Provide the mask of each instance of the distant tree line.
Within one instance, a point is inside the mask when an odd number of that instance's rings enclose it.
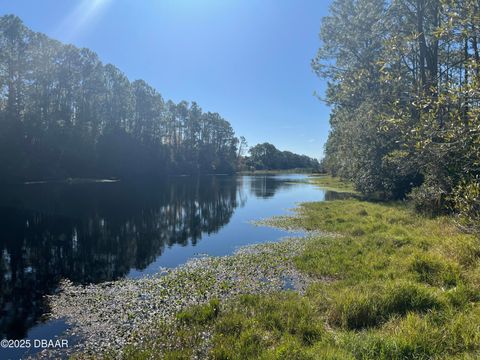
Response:
[[[245,163],[248,169],[259,170],[282,170],[299,168],[297,169],[309,169],[316,170],[319,168],[319,164],[318,160],[309,157],[305,155],[296,154],[289,151],[280,151],[273,145],[269,143],[264,143],[262,144],[258,144],[249,149],[250,156],[245,159]]]
[[[33,32],[24,26],[19,18],[9,15],[0,18],[0,155],[1,181],[71,177],[121,177],[156,176],[173,173],[230,173],[236,170],[238,141],[230,124],[217,113],[205,112],[195,103],[165,101],[160,94],[143,80],[130,82],[124,74],[113,65],[103,65],[95,53],[87,49],[81,49],[55,41],[42,34]]]
[[[462,224],[470,228],[479,227],[480,219],[480,8],[478,0],[334,0],[329,15],[323,19],[320,35],[322,45],[312,63],[313,68],[320,77],[328,79],[329,83],[325,101],[332,105],[331,130],[325,149],[324,165],[331,173],[353,181],[358,189],[367,194],[380,194],[388,198],[404,198],[408,194],[418,209],[430,212],[453,212],[459,216]]]

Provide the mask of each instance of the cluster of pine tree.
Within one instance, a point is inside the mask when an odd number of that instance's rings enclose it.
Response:
[[[478,42],[480,37],[480,7],[477,0],[334,0],[330,15],[323,19],[320,35],[321,47],[312,63],[313,68],[320,77],[328,79],[329,83],[325,101],[332,105],[331,130],[326,147],[324,165],[332,173],[353,181],[358,189],[367,194],[381,194],[389,199],[410,196],[417,208],[430,212],[449,211],[459,215],[465,225],[478,227],[480,216],[480,59]]]
[[[175,173],[190,173],[233,172],[237,164],[237,149],[238,141],[230,124],[217,113],[205,112],[195,103],[165,101],[159,93],[142,80],[130,82],[122,72],[112,65],[104,65],[93,51],[63,44],[26,28],[18,17],[8,15],[0,18],[0,181],[21,181],[27,179],[46,179],[72,177],[114,177],[129,178],[161,175]]]

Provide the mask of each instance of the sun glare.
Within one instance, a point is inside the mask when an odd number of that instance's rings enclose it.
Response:
[[[56,31],[63,36],[66,40],[72,40],[88,28],[107,8],[112,2],[112,0],[82,0],[62,22]]]

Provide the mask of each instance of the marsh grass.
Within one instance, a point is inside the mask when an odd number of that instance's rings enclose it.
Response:
[[[353,184],[342,180],[339,178],[328,175],[313,175],[309,177],[309,181],[314,184],[326,190],[329,190],[337,192],[346,192],[354,194],[356,192],[353,186]]]
[[[319,281],[311,285],[304,295],[289,291],[263,295],[241,295],[229,301],[212,303],[182,312],[177,316],[178,324],[170,329],[189,328],[190,332],[171,331],[168,342],[191,345],[177,346],[174,352],[165,353],[178,359],[191,358],[201,343],[204,349],[203,357],[214,359],[475,359],[480,357],[480,245],[478,239],[457,229],[451,219],[445,217],[427,218],[419,216],[402,203],[372,203],[356,200],[302,204],[296,216],[272,219],[277,226],[318,230],[340,234],[336,236],[314,235],[306,240],[305,250],[295,258],[296,267]],[[198,334],[209,333],[208,337],[202,340]]]

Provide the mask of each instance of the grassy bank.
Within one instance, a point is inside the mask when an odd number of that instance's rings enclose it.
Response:
[[[251,292],[247,294],[240,292],[229,298],[215,297],[196,306],[189,306],[178,311],[171,322],[149,327],[148,336],[132,345],[123,346],[123,357],[133,359],[189,359],[193,357],[217,359],[477,359],[480,355],[480,244],[477,238],[459,231],[450,219],[445,217],[430,219],[419,216],[401,203],[371,203],[357,200],[301,204],[296,217],[279,217],[269,221],[270,225],[326,232],[305,238],[300,250],[290,259],[297,270],[311,281],[305,292],[278,290],[261,293]],[[325,181],[338,189],[335,179],[318,177],[319,181]],[[250,266],[261,266],[262,257],[257,257],[258,264],[249,261]]]
[[[310,174],[314,173],[315,170],[310,168],[294,168],[296,169],[274,170],[246,170],[237,172],[238,175],[272,175],[293,174]]]
[[[300,208],[298,217],[276,219],[278,226],[301,227],[310,230],[323,229],[340,233],[341,237],[318,237],[308,240],[307,247],[295,260],[298,269],[319,280],[303,296],[292,292],[280,292],[268,295],[244,295],[223,304],[214,303],[190,309],[178,315],[180,330],[175,331],[175,340],[184,345],[176,349],[174,358],[189,358],[198,342],[185,340],[204,331],[209,330],[209,357],[216,359],[350,359],[427,359],[478,358],[480,347],[480,287],[479,242],[473,237],[459,232],[448,218],[428,219],[417,216],[401,204],[374,204],[353,200],[305,204]]]
[[[352,184],[344,181],[338,178],[327,175],[313,175],[309,177],[309,182],[313,183],[313,184],[317,185],[323,189],[338,192],[345,192],[354,194],[356,192]]]

